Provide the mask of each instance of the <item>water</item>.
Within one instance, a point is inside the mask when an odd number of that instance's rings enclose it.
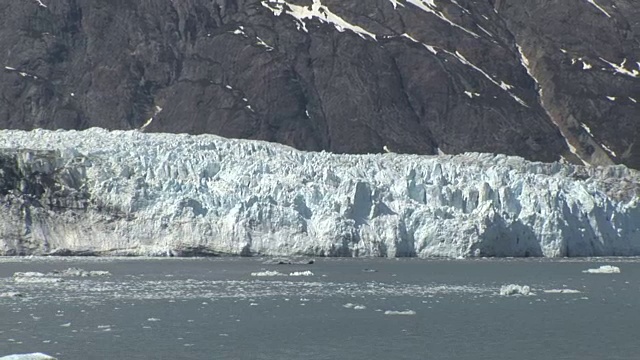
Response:
[[[640,259],[529,260],[318,259],[310,265],[269,265],[256,258],[172,259],[40,258],[32,259],[0,258],[0,293],[19,292],[23,297],[0,297],[0,354],[42,352],[64,359],[339,359],[638,359],[640,355],[637,331],[640,321]],[[35,271],[45,273],[70,267],[108,271],[113,275],[102,277],[60,277],[64,282],[18,282],[11,276],[16,272]],[[530,286],[534,294],[529,296],[499,296],[500,286],[513,283]],[[621,268],[621,274],[586,274],[581,271],[609,263]],[[257,277],[250,274],[267,270],[284,273],[311,271],[313,276],[285,276]],[[388,311],[410,312],[405,315],[386,315]],[[576,290],[569,293],[548,292],[560,289]]]

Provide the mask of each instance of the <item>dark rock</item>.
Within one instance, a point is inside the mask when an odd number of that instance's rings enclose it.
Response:
[[[532,160],[553,161],[564,157],[570,161],[579,162],[566,145],[565,136],[582,159],[593,164],[623,163],[640,169],[640,147],[635,144],[639,129],[640,101],[640,71],[640,10],[631,0],[599,1],[602,10],[586,1],[571,0],[552,2],[537,0],[438,1],[430,13],[404,1],[395,9],[389,0],[321,0],[328,11],[376,36],[376,40],[313,18],[301,22],[285,12],[297,5],[311,6],[312,0],[291,0],[278,17],[278,5],[267,0],[102,1],[82,0],[0,0],[0,128],[39,128],[81,129],[96,126],[112,129],[142,128],[146,131],[203,133],[280,142],[302,149],[352,153],[381,152],[385,145],[390,151],[425,154],[477,151],[520,155]],[[530,75],[520,56],[519,47],[529,61]],[[626,76],[609,63],[619,65],[625,61]],[[434,46],[435,54],[423,44]]]

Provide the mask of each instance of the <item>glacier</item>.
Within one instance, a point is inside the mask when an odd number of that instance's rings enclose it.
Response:
[[[82,131],[0,131],[0,255],[131,255],[150,256],[259,255],[278,256],[495,257],[631,256],[640,254],[639,173],[623,166],[589,167],[558,163],[538,163],[504,155],[469,153],[457,155],[424,156],[395,154],[341,155],[322,152],[304,152],[282,145],[258,141],[227,139],[212,135],[152,134],[139,131],[110,131],[94,128]]]

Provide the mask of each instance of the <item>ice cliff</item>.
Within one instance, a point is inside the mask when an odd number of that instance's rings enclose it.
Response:
[[[529,162],[517,157],[470,153],[456,156],[378,155],[338,155],[322,152],[302,152],[283,145],[245,140],[232,140],[210,135],[194,136],[91,129],[84,131],[0,131],[0,255],[57,254],[142,255],[201,255],[205,254],[355,256],[549,256],[640,255],[640,207],[638,199],[639,173],[623,166],[593,167]]]

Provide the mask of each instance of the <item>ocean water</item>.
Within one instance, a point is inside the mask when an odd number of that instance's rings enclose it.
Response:
[[[442,260],[398,259],[316,259],[313,264],[276,265],[263,258],[149,259],[123,258],[0,258],[0,355],[41,352],[63,359],[490,359],[640,359],[640,259],[592,259],[570,260],[518,259]],[[501,286],[510,284],[527,285],[531,290],[530,295],[500,296]],[[589,274],[582,271],[608,264],[621,268],[619,274]],[[89,271],[108,271],[91,275],[52,273],[73,267]],[[29,274],[13,276],[17,272],[39,272],[45,275]],[[303,263],[309,259],[294,259]]]

